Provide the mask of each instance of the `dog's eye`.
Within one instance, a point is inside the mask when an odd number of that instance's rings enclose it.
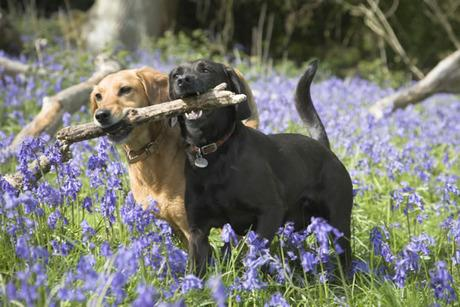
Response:
[[[173,79],[177,79],[179,75],[178,73],[174,73],[172,76]]]
[[[132,91],[132,87],[126,86],[122,86],[124,87],[121,87],[118,94],[119,96],[128,94]]]
[[[210,71],[207,67],[203,66],[200,66],[199,69],[200,72],[203,73],[209,73]]]
[[[95,100],[97,101],[101,101],[102,99],[102,95],[100,93],[96,93],[95,96]]]

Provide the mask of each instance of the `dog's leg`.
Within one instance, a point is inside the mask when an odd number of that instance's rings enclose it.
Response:
[[[264,211],[257,219],[256,233],[262,237],[268,239],[268,242],[271,242],[274,236],[283,222],[285,215],[284,209],[280,201],[276,206]]]
[[[346,199],[348,197],[337,197],[335,204],[335,206],[331,207],[336,209],[332,211],[331,209],[328,223],[343,233],[342,237],[338,239],[338,243],[344,252],[339,255],[339,259],[344,273],[348,273],[351,266],[352,256],[350,240],[351,236],[351,205],[348,211],[343,204],[347,204]],[[352,203],[352,197],[348,202]]]
[[[205,231],[201,229],[195,229],[197,228],[191,230],[190,234],[189,247],[189,257],[192,271],[197,275],[201,277],[205,275],[207,263],[210,255],[211,248],[208,239],[209,234],[209,230]]]

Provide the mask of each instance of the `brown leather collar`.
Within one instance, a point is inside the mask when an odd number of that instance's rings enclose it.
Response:
[[[190,145],[192,154],[193,153],[198,153],[202,155],[207,155],[213,153],[228,140],[233,133],[234,133],[236,125],[234,124],[233,123],[231,130],[221,139],[215,142],[202,146],[199,147],[195,145],[191,144]]]
[[[165,132],[165,129],[162,125],[162,128],[156,138],[139,149],[135,150],[127,150],[125,146],[124,148],[128,162],[128,163],[132,164],[145,159],[151,154],[157,152],[160,148],[160,142],[162,141],[162,137]]]

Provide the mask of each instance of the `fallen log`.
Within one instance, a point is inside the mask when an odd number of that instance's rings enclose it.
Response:
[[[123,125],[136,126],[152,121],[157,121],[172,117],[199,109],[208,109],[233,105],[241,102],[247,98],[242,94],[235,94],[229,91],[225,91],[226,84],[221,84],[209,92],[198,96],[175,100],[142,108],[134,108],[126,109],[125,116],[122,121]],[[64,160],[70,159],[69,150],[71,144],[103,136],[109,134],[111,130],[105,130],[93,123],[84,124],[62,128],[56,135]],[[51,169],[52,163],[45,155],[41,155],[34,161],[30,163],[28,167],[36,182]],[[4,178],[10,185],[19,190],[24,187],[24,176],[19,172],[4,176]]]
[[[46,74],[46,70],[42,68],[35,68],[32,66],[22,63],[18,61],[12,60],[8,58],[0,56],[0,71],[4,74],[12,76],[17,75],[22,75],[34,73],[40,75],[44,75]]]
[[[43,133],[53,135],[62,122],[62,117],[65,112],[72,113],[76,112],[84,105],[88,103],[90,94],[94,86],[107,75],[121,69],[121,65],[117,62],[103,55],[97,57],[95,62],[96,70],[89,79],[79,84],[71,86],[63,90],[52,96],[48,96],[43,98],[42,108],[35,118],[20,131],[15,137],[11,144],[6,148],[1,151],[4,156],[9,156],[16,151],[25,138],[29,136],[35,137]]]
[[[391,113],[392,112],[398,109],[404,108],[411,104],[415,104],[432,95],[438,93],[460,93],[460,50],[458,50],[447,57],[440,62],[421,80],[409,88],[405,89],[381,99],[372,105],[369,109],[369,113],[377,119],[382,118],[387,110]]]

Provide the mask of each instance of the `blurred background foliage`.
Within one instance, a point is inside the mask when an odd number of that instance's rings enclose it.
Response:
[[[132,49],[145,45],[160,49],[170,56],[187,54],[208,57],[225,57],[228,61],[244,58],[255,64],[262,64],[266,67],[281,65],[286,72],[316,56],[323,62],[323,69],[341,77],[359,75],[378,83],[391,79],[393,85],[398,85],[410,79],[418,79],[440,60],[460,47],[458,38],[460,26],[460,0],[422,0],[418,1],[398,0],[249,0],[228,0],[224,1],[206,0],[133,0],[124,2],[137,7],[133,23],[141,24],[143,19],[139,15],[145,14],[147,37],[126,43],[124,47]],[[96,23],[107,16],[107,9],[98,15],[95,4],[105,2],[113,9],[121,0],[1,0],[2,22],[2,41],[9,40],[14,47],[8,49],[3,41],[0,48],[14,53],[18,51],[18,42],[14,43],[14,30],[29,39],[63,37],[66,46],[90,49],[94,45],[84,38],[84,27],[93,22],[93,27],[102,27]],[[386,22],[403,51],[394,46],[394,40],[385,27]],[[113,47],[124,42],[123,37],[115,37],[109,46]],[[34,51],[35,47],[22,46],[22,52]],[[129,13],[125,13],[123,24],[130,24]],[[164,20],[161,24],[149,24],[160,17]],[[372,10],[373,5],[378,8],[378,12]],[[379,20],[379,11],[384,18]],[[145,6],[146,1],[150,7]]]

